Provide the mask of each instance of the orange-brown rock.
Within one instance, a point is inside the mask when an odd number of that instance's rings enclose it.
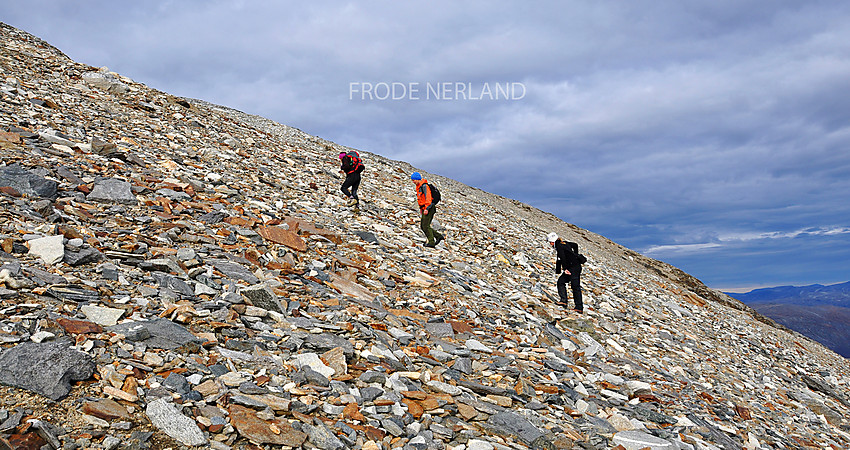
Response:
[[[266,227],[258,227],[257,231],[263,238],[269,241],[286,246],[294,250],[301,252],[306,251],[307,247],[306,242],[299,236],[297,234],[283,228],[275,226]]]

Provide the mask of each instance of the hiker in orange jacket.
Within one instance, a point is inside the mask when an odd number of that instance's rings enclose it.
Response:
[[[435,206],[440,201],[441,197],[438,190],[425,179],[424,180],[419,172],[413,172],[410,179],[414,182],[416,189],[417,201],[420,208],[421,215],[420,227],[425,234],[427,239],[426,247],[434,247],[441,242],[445,237],[431,227],[431,223],[434,217],[436,210]]]

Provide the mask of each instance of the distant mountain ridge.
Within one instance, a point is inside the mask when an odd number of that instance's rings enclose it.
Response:
[[[742,294],[728,294],[753,308],[761,314],[774,320],[778,323],[821,343],[846,358],[850,358],[850,282],[831,285],[786,286],[758,289]]]
[[[763,302],[775,302],[802,305],[825,304],[850,307],[850,282],[828,285],[817,284],[806,286],[782,286],[758,289],[745,293],[726,293],[729,295],[747,304]]]

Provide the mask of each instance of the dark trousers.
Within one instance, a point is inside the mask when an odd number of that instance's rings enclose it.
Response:
[[[431,223],[434,217],[436,210],[435,205],[432,205],[429,209],[428,213],[422,215],[420,223],[420,227],[426,236],[428,245],[432,245],[436,244],[435,239],[443,240],[444,239],[443,235],[436,231],[431,227]]]
[[[574,270],[570,270],[571,275],[567,275],[566,273],[562,273],[557,282],[558,293],[562,302],[567,304],[568,298],[566,284],[569,281],[573,296],[575,305],[574,309],[583,310],[582,294],[580,283],[581,268]]]
[[[341,187],[342,191],[346,197],[351,198],[358,199],[357,194],[357,190],[361,181],[361,177],[360,173],[355,172],[347,174],[347,175]]]

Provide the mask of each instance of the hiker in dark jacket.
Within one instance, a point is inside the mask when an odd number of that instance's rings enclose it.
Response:
[[[579,313],[583,313],[582,293],[580,283],[580,276],[582,268],[582,264],[579,255],[578,244],[573,242],[564,242],[558,237],[556,233],[550,233],[547,237],[548,241],[556,251],[557,257],[555,271],[561,274],[558,279],[557,286],[561,305],[566,307],[569,305],[566,287],[567,280],[569,281],[573,295],[575,305],[573,309]]]
[[[359,202],[357,193],[361,180],[361,173],[365,167],[356,152],[342,152],[338,154],[341,161],[341,171],[347,175],[341,187],[342,192],[349,200],[346,206],[357,206]]]
[[[417,200],[422,216],[421,215],[420,227],[425,234],[427,239],[426,247],[434,247],[444,239],[443,235],[432,228],[431,223],[434,217],[436,210],[436,205],[440,199],[435,199],[433,194],[435,190],[431,186],[425,178],[424,180],[419,172],[415,172],[411,174],[411,179],[414,183],[416,187]]]

